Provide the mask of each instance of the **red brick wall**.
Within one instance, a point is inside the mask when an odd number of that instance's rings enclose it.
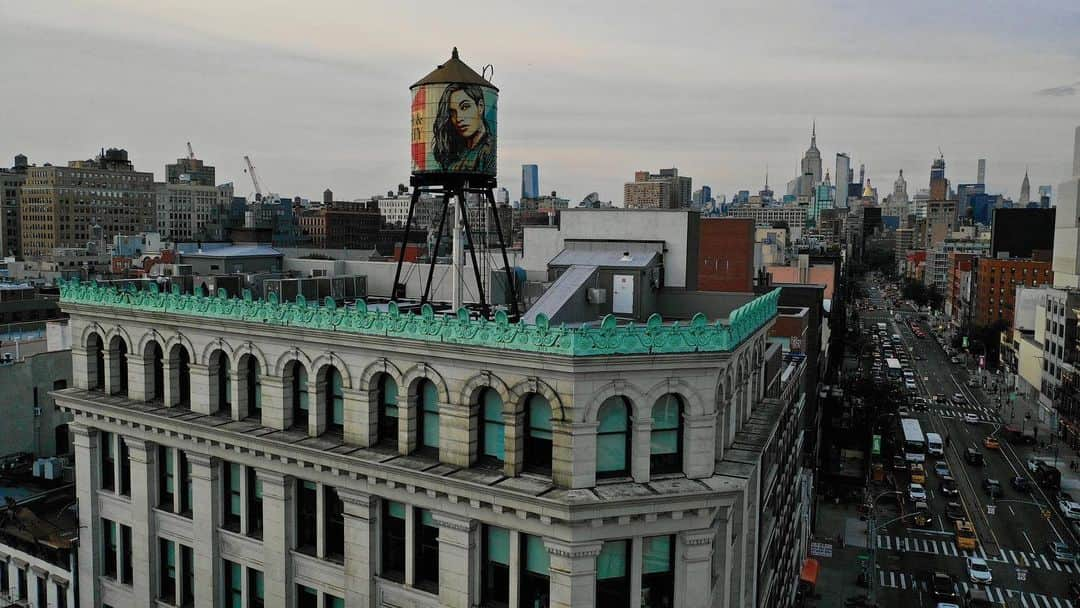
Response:
[[[700,242],[698,260],[698,289],[703,291],[752,292],[754,271],[754,220],[749,218],[703,218],[700,222]]]
[[[1053,283],[1052,263],[1030,260],[1004,260],[981,258],[978,262],[974,324],[986,327],[1001,319],[1012,325],[1015,301],[1015,289],[1020,283],[1029,287]]]

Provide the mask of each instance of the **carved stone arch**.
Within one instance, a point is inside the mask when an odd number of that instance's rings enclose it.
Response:
[[[234,350],[230,344],[222,338],[217,338],[209,343],[203,349],[198,362],[204,365],[210,365],[210,358],[216,350],[220,350],[224,353],[231,369],[234,369]]]
[[[190,363],[202,363],[195,359],[197,351],[194,347],[190,339],[186,336],[177,332],[168,338],[162,347],[164,356],[169,357],[172,350],[176,345],[180,345],[185,348],[188,354]]]
[[[714,399],[713,406],[718,410],[722,407],[721,403],[725,403],[728,400],[731,386],[731,374],[730,367],[726,367],[718,372],[714,384]]]
[[[654,385],[645,395],[647,406],[650,410],[662,395],[672,393],[680,396],[686,409],[686,413],[692,415],[702,415],[706,413],[707,409],[700,392],[688,383],[677,377],[672,377],[663,380]]]
[[[233,358],[230,362],[231,369],[240,369],[240,363],[243,357],[250,354],[255,358],[259,365],[260,374],[268,374],[272,369],[266,355],[256,344],[251,341],[247,341],[236,346],[233,352]]]
[[[426,379],[432,382],[437,388],[439,395],[439,403],[451,403],[450,398],[450,394],[445,379],[431,366],[424,363],[419,363],[410,368],[402,375],[399,387],[399,395],[401,390],[406,390],[410,397],[414,396],[413,389],[419,379]]]
[[[280,377],[284,376],[286,365],[290,362],[296,360],[303,364],[310,375],[312,372],[311,359],[304,351],[294,347],[285,351],[279,356],[275,362],[273,370],[274,375]]]
[[[566,409],[558,392],[545,382],[536,377],[530,377],[516,383],[511,389],[513,408],[514,412],[524,411],[527,397],[532,394],[537,394],[546,398],[552,408],[553,420],[571,422],[568,418]]]
[[[133,341],[130,335],[124,327],[120,326],[114,326],[109,330],[105,339],[105,347],[109,348],[114,338],[119,337],[124,343],[128,353],[132,353],[132,347]]]
[[[597,422],[600,408],[609,398],[617,396],[625,397],[630,403],[630,414],[633,419],[642,420],[651,417],[651,410],[653,403],[649,402],[644,392],[634,384],[621,379],[617,379],[601,386],[594,394],[588,405],[584,409],[579,422]]]
[[[140,356],[144,356],[148,347],[150,342],[156,342],[162,350],[162,355],[164,356],[166,352],[165,346],[167,342],[166,336],[155,330],[151,329],[145,331],[138,341],[138,346],[137,350],[134,354]]]
[[[330,352],[326,352],[319,355],[311,364],[309,370],[313,378],[318,378],[322,368],[331,365],[341,374],[343,383],[345,388],[353,388],[351,373],[344,361],[340,356]]]
[[[399,392],[402,385],[403,372],[394,363],[384,357],[374,360],[365,367],[357,378],[358,382],[356,388],[363,390],[374,390],[377,388],[373,384],[373,380],[379,375],[384,373],[390,376],[395,382],[399,388]]]
[[[101,341],[102,347],[107,349],[107,344],[106,337],[108,334],[108,330],[103,326],[96,322],[88,324],[83,330],[80,336],[79,346],[83,348],[88,348],[88,344],[91,334],[96,334]]]
[[[461,406],[472,406],[476,401],[481,390],[488,388],[497,391],[502,401],[504,409],[512,406],[514,402],[514,396],[510,388],[501,377],[493,373],[484,371],[474,375],[465,382],[458,393]]]

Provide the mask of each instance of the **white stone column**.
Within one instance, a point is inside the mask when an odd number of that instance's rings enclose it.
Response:
[[[633,419],[631,425],[631,458],[630,469],[633,480],[637,483],[645,483],[649,481],[651,473],[651,438],[652,420],[650,416],[643,420]]]
[[[169,353],[165,353],[163,357],[163,375],[164,389],[163,391],[164,403],[166,407],[172,407],[178,404],[180,396],[179,391],[180,372],[178,364]],[[152,360],[149,366],[153,367]]]
[[[709,606],[711,601],[712,561],[712,544],[714,533],[711,529],[702,529],[682,533],[678,536],[676,549],[675,575],[676,589],[683,594],[682,605],[690,607]]]
[[[629,553],[627,557],[630,577],[630,606],[641,606],[642,588],[643,558],[643,537],[639,536],[634,536],[630,541]]]
[[[189,365],[190,375],[190,403],[192,411],[204,414],[213,414],[218,410],[217,394],[217,379],[211,376],[210,366],[192,363]]]
[[[544,538],[550,557],[550,608],[571,608],[577,606],[595,606],[596,566],[596,558],[600,552],[603,543],[597,541],[570,543],[554,539]]]
[[[94,371],[96,363],[93,359],[88,350],[80,346],[72,345],[71,353],[72,363],[73,385],[77,388],[85,390],[89,390],[94,385]]]
[[[119,393],[120,389],[120,368],[119,370],[120,360],[119,353],[112,350],[107,347],[104,351],[105,375],[104,373],[105,387],[104,387],[106,394],[111,395]]]
[[[418,404],[421,396],[413,393],[409,387],[399,387],[398,407],[398,432],[399,436],[398,445],[399,454],[405,455],[410,454],[417,448]]]
[[[128,446],[131,474],[131,533],[133,572],[132,591],[135,604],[153,606],[157,587],[156,581],[157,569],[153,565],[157,563],[155,556],[157,549],[157,535],[154,526],[154,506],[157,494],[157,445],[135,438],[125,437]],[[178,488],[178,493],[183,490]]]
[[[289,405],[290,400],[287,393],[290,389],[289,385],[282,377],[266,375],[261,378],[263,392],[262,409],[262,425],[279,430],[286,430],[292,425],[292,411]]]
[[[50,576],[46,584],[46,602],[45,606],[52,608],[59,606],[59,597],[62,593],[66,596],[67,583],[66,579],[58,578],[54,576]]]
[[[411,587],[415,587],[415,542],[406,542],[405,551],[405,570],[404,577],[405,585]],[[409,504],[405,504],[405,539],[416,539],[416,508]]]
[[[230,415],[233,420],[242,420],[246,418],[250,415],[248,408],[247,380],[246,375],[238,369],[230,369],[230,394],[229,398],[231,406],[231,411]]]
[[[585,488],[595,486],[596,438],[597,423],[572,423],[552,420],[553,433],[552,450],[552,481],[556,486],[564,488]]]
[[[510,574],[508,588],[508,602],[509,606],[521,606],[520,595],[520,581],[523,568],[521,557],[522,553],[521,549],[522,537],[522,533],[517,530],[510,529],[508,536],[508,569]]]
[[[370,421],[368,391],[351,388],[343,388],[344,425],[343,438],[346,443],[367,448],[370,444],[370,439],[374,426]]]
[[[699,415],[691,415],[683,412],[683,469],[688,478],[697,479],[709,477],[713,475],[715,460],[715,445],[714,436],[717,418],[714,413]]]
[[[220,524],[221,500],[215,500],[215,492],[218,486],[220,461],[204,454],[187,451],[186,456],[191,466],[192,499],[193,505],[193,551],[195,590],[195,606],[199,608],[213,608],[219,591],[218,582],[220,578],[220,551],[216,536]],[[182,492],[182,488],[177,488],[177,492]]]
[[[292,584],[291,569],[292,529],[292,478],[277,472],[261,469],[255,469],[263,488],[263,561],[265,606],[289,606]],[[346,536],[349,528],[346,524]],[[355,605],[347,602],[349,606]]]
[[[78,422],[73,422],[70,427],[73,437],[75,452],[75,461],[82,464],[76,467],[76,496],[78,501],[79,531],[78,559],[79,579],[82,583],[79,587],[79,603],[83,606],[98,606],[100,602],[100,588],[98,582],[101,569],[99,561],[100,549],[99,507],[96,491],[99,486],[99,453],[97,443],[99,435],[97,430]]]
[[[129,388],[129,398],[134,401],[149,401],[153,396],[153,377],[152,360],[149,361],[141,355],[129,353],[127,357]]]
[[[443,403],[439,403],[440,420],[439,455],[440,462],[466,468],[472,465],[474,455],[479,453],[476,428],[471,415],[472,407]]]
[[[503,413],[504,427],[504,475],[511,477],[517,476],[524,468],[525,411]]]
[[[346,591],[345,604],[351,608],[372,608],[376,605],[375,586],[375,579],[379,561],[378,543],[379,515],[379,498],[366,493],[339,488],[338,493],[343,502],[344,520],[345,579],[343,585]],[[442,530],[440,530],[440,594],[444,585],[442,574]]]
[[[477,569],[479,562],[479,528],[476,521],[440,512],[433,512],[432,516],[439,529],[439,600],[441,605],[450,608],[469,608],[479,603],[479,596],[474,590],[479,576]]]
[[[326,384],[325,375],[320,379],[317,374],[314,380],[309,383],[309,394],[308,435],[312,437],[317,437],[323,434],[326,430],[328,424],[329,412],[327,411],[326,394]]]

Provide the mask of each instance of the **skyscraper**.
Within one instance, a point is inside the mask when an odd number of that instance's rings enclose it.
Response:
[[[986,166],[986,159],[978,159],[977,183],[981,184],[985,184]]]
[[[908,202],[907,185],[906,181],[903,176],[903,170],[900,169],[898,178],[894,181],[894,188],[891,202],[895,204]]]
[[[948,182],[945,176],[945,162],[943,156],[933,160],[931,169],[930,180],[930,200],[948,200]]]
[[[850,179],[850,159],[846,153],[838,153],[836,156],[836,166],[835,170],[836,180],[835,203],[836,207],[847,207],[848,193],[848,187]]]
[[[522,170],[521,198],[537,198],[540,192],[539,188],[538,165],[534,164],[523,164]]]
[[[816,145],[816,120],[812,127],[812,133],[810,146],[805,153],[801,161],[800,166],[799,178],[802,182],[799,186],[797,194],[801,196],[810,194],[815,186],[821,182],[822,176],[822,161],[820,152]]]
[[[1025,206],[1030,202],[1030,183],[1027,169],[1025,173],[1021,186],[1018,205]]]

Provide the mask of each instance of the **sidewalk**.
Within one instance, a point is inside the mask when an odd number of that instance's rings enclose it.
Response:
[[[856,595],[862,595],[867,592],[867,588],[858,586],[859,556],[866,554],[866,522],[861,520],[855,503],[846,504],[823,500],[819,500],[817,507],[817,533],[814,539],[832,544],[832,557],[815,557],[821,563],[815,592],[820,598],[807,603],[812,606],[827,607],[843,606],[846,598]]]
[[[1032,446],[1015,446],[1016,452],[1026,458],[1035,457],[1055,465],[1061,472],[1061,489],[1075,496],[1080,492],[1080,469],[1075,470],[1070,467],[1070,463],[1075,461],[1080,465],[1080,454],[1064,442],[1054,432],[1052,414],[1046,407],[1022,395],[1018,395],[1014,401],[1002,403],[1000,413],[1005,423],[1036,430],[1036,436],[1039,444]],[[1044,442],[1046,447],[1039,449]]]

